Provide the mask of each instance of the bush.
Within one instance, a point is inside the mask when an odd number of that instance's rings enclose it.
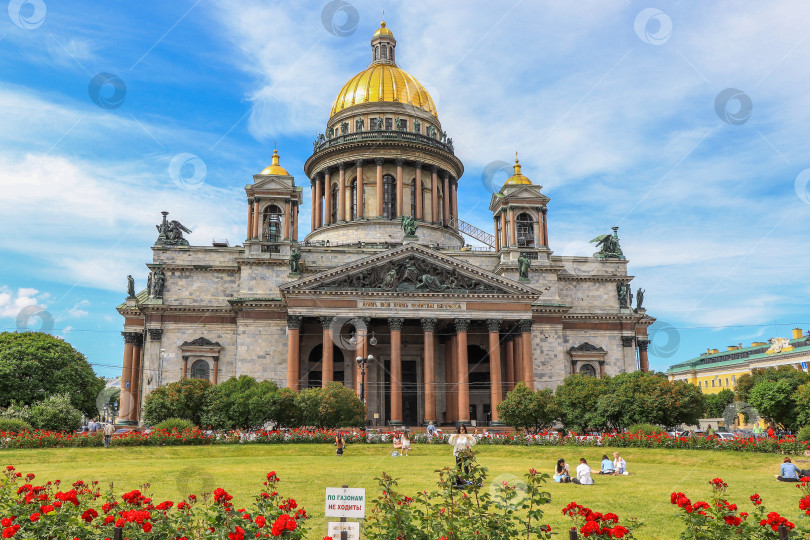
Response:
[[[156,424],[171,418],[180,418],[188,420],[200,426],[200,416],[207,391],[212,386],[208,380],[183,378],[179,381],[162,386],[151,392],[145,399],[143,419],[147,424]]]
[[[201,426],[224,430],[260,428],[268,422],[274,421],[278,391],[277,385],[271,381],[258,382],[252,377],[245,375],[236,378],[231,378],[216,386],[211,387],[207,392],[201,415]]]
[[[157,431],[165,430],[170,432],[174,430],[181,432],[187,430],[192,430],[196,429],[195,424],[188,420],[179,418],[170,418],[159,423],[154,426],[154,430]]]
[[[66,394],[51,396],[44,400],[30,407],[30,424],[37,429],[62,432],[67,431],[75,431],[81,426],[82,418],[82,413],[71,405],[70,397]]]
[[[7,432],[18,433],[26,431],[33,431],[32,426],[27,422],[23,420],[15,418],[0,418],[0,432]]]
[[[806,426],[802,428],[797,432],[796,436],[796,440],[799,441],[806,441],[804,442],[810,441],[810,426]]]
[[[497,407],[500,420],[506,424],[514,427],[519,430],[524,428],[527,432],[536,433],[550,427],[559,415],[553,393],[551,389],[531,390],[521,381],[516,386]]]
[[[654,435],[664,433],[664,430],[660,426],[652,425],[654,424],[638,423],[640,424],[635,424],[628,427],[627,430],[630,433],[641,433],[645,435]]]

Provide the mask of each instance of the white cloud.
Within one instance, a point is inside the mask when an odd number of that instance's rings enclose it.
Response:
[[[28,288],[19,288],[14,292],[6,286],[0,284],[0,318],[16,318],[21,310],[29,306],[34,306],[38,305],[43,308],[48,307],[40,303],[46,296],[40,295],[38,289]],[[39,299],[35,298],[39,295]]]

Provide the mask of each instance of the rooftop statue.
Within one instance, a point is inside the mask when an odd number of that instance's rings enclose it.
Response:
[[[528,275],[529,269],[531,265],[531,261],[525,253],[521,253],[518,259],[519,279],[528,279]]]
[[[592,243],[596,243],[596,247],[601,247],[600,251],[594,255],[603,258],[624,258],[624,256],[619,243],[619,239],[617,233],[618,227],[612,227],[613,230],[613,234],[607,234],[598,236],[590,241]]]
[[[156,226],[159,233],[158,239],[156,240],[155,245],[172,246],[189,246],[188,241],[183,237],[183,233],[189,233],[193,232],[175,220],[167,221],[168,212],[163,211],[163,220],[161,224]]]
[[[418,225],[414,218],[411,216],[403,216],[402,219],[402,225],[401,225],[406,237],[411,237],[415,236]]]
[[[134,284],[134,280],[132,276],[128,274],[127,279],[127,288],[128,298],[135,298]]]

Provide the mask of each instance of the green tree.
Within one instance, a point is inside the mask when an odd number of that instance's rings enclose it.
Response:
[[[722,417],[726,407],[734,402],[735,396],[734,392],[729,389],[724,389],[718,393],[705,395],[705,409],[704,416],[707,418],[717,418]]]
[[[270,381],[257,382],[253,377],[245,375],[236,378],[231,378],[216,386],[211,387],[207,394],[201,420],[203,426],[210,426],[216,429],[240,429],[260,428],[275,416],[277,385]]]
[[[364,425],[367,413],[365,406],[353,390],[337,382],[331,382],[324,388],[309,388],[298,393],[295,400],[296,406],[300,412],[302,425],[310,426],[323,429],[337,427],[358,427]]]
[[[274,407],[275,417],[271,419],[278,427],[285,428],[294,428],[302,425],[302,414],[296,403],[297,394],[294,390],[287,388],[281,388],[275,397],[276,402]]]
[[[63,340],[46,333],[36,332],[2,332],[0,336],[0,407],[7,407],[12,401],[23,404],[32,405],[54,395],[67,394],[73,407],[90,417],[97,417],[96,398],[105,385],[104,380],[96,376],[86,357]]]
[[[798,387],[794,395],[794,400],[796,404],[797,416],[797,424],[801,427],[810,426],[810,383],[806,383]]]
[[[797,388],[795,379],[789,378],[782,378],[778,380],[762,380],[756,383],[748,396],[748,401],[760,414],[765,420],[776,424],[780,424],[787,429],[798,429],[798,412],[795,399],[795,395]]]
[[[184,378],[176,382],[164,385],[152,391],[146,398],[144,402],[143,417],[145,422],[149,424],[155,424],[171,418],[181,418],[191,421],[196,425],[200,425],[200,419],[207,392],[211,385],[208,380]]]
[[[566,429],[582,433],[587,428],[593,428],[598,429],[607,427],[607,420],[597,412],[597,403],[600,397],[609,391],[609,377],[597,378],[575,374],[566,378],[560,386],[556,389],[555,396],[561,422]]]
[[[70,398],[66,393],[59,395],[52,395],[30,407],[30,422],[32,426],[38,429],[54,431],[75,431],[81,426],[82,418],[82,413],[72,405]]]
[[[528,388],[524,382],[519,382],[516,386],[497,407],[500,421],[517,429],[524,429],[528,432],[533,433],[546,429],[552,426],[559,415],[553,392],[549,388],[533,391]]]
[[[792,366],[788,365],[785,365],[774,368],[753,369],[751,374],[743,374],[737,379],[736,393],[737,401],[750,402],[750,393],[757,384],[762,381],[772,381],[787,380],[791,387],[797,388],[803,384],[810,382],[810,374],[798,370]]]

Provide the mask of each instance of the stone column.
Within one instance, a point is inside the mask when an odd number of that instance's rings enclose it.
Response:
[[[287,315],[288,341],[288,356],[287,387],[295,391],[299,391],[300,369],[300,355],[299,351],[300,341],[300,330],[303,318],[295,315]]]
[[[499,251],[500,249],[500,233],[498,225],[499,223],[499,218],[495,217],[494,220],[494,231],[495,251]]]
[[[322,188],[322,178],[321,174],[316,175],[315,186],[316,201],[315,208],[315,227],[320,228],[324,222],[322,220],[323,216],[323,210],[322,199],[323,195]]]
[[[404,215],[403,204],[403,192],[404,188],[403,183],[403,169],[404,159],[396,159],[396,208],[396,217],[399,218]]]
[[[253,223],[253,198],[248,198],[248,213],[247,230],[247,234],[246,239],[252,239]]]
[[[331,325],[334,318],[333,316],[320,316],[320,320],[323,329],[322,336],[322,387],[326,387],[328,383],[333,381],[334,377],[334,354]]]
[[[316,193],[316,189],[317,177],[310,179],[311,185],[311,231],[315,231],[316,227],[317,201]]]
[[[254,196],[254,207],[253,230],[253,238],[260,239],[260,224],[261,218],[259,206],[260,204],[260,200]]]
[[[470,323],[470,319],[459,319],[454,320],[457,333],[457,344],[456,351],[457,357],[456,368],[458,384],[458,423],[468,424],[470,420],[469,393],[469,373],[467,347],[467,332]]]
[[[133,343],[131,369],[130,384],[132,399],[132,406],[130,420],[137,422],[139,419],[141,370],[142,364],[142,355],[143,335],[139,332],[135,334],[135,338]]]
[[[523,353],[522,354],[523,344],[522,336],[519,326],[516,329],[516,334],[513,340],[513,345],[514,379],[515,387],[518,382],[523,380],[523,365],[522,361]]]
[[[542,244],[541,231],[541,225],[540,221],[541,217],[538,217],[537,221],[533,223],[533,227],[534,245],[528,247],[538,247]]]
[[[497,409],[498,404],[501,402],[503,389],[502,387],[501,368],[500,345],[500,328],[502,321],[501,319],[488,319],[487,324],[489,335],[490,382],[491,390],[490,398],[491,404],[491,421],[496,423],[499,419]]]
[[[401,332],[404,322],[404,318],[388,318],[391,340],[390,381],[391,381],[390,400],[390,425],[401,425],[403,420],[402,387],[401,339]]]
[[[120,404],[119,407],[119,420],[129,420],[131,415],[132,407],[131,381],[132,363],[132,354],[136,333],[132,332],[121,332],[125,342],[123,357]]]
[[[219,361],[219,356],[214,356],[213,359],[213,366],[212,381],[213,385],[217,385],[218,383]]]
[[[363,160],[355,160],[356,167],[357,181],[356,188],[356,197],[357,219],[364,219],[363,196],[364,189],[363,174]]]
[[[291,216],[292,240],[297,243],[298,237],[298,218],[299,206],[297,201],[292,201],[292,207]]]
[[[447,337],[445,344],[445,392],[446,414],[445,423],[454,423],[457,419],[457,402],[456,391],[457,387],[456,366],[456,334]]]
[[[328,168],[325,169],[324,192],[324,197],[325,201],[324,206],[324,224],[327,225],[331,224],[332,193],[331,184],[331,170]]]
[[[510,391],[514,389],[515,383],[514,356],[513,340],[510,335],[505,342],[505,368],[506,390]]]
[[[338,221],[345,221],[346,211],[345,180],[345,163],[341,162],[339,165],[339,185],[338,216]]]
[[[600,378],[603,378],[605,375],[605,360],[599,360],[599,364]]]
[[[416,214],[415,219],[419,220],[423,220],[423,196],[422,173],[422,163],[417,161],[415,165],[416,173],[415,189]]]
[[[431,203],[431,222],[436,223],[438,220],[438,175],[437,176],[438,170],[437,166],[432,166],[431,171],[432,171],[431,182],[431,196],[432,198]]]
[[[183,379],[188,377],[188,364],[189,356],[183,354],[182,359],[182,367],[181,378],[184,378]]]
[[[451,213],[452,217],[456,218],[455,224],[454,226],[455,230],[458,230],[458,217],[459,219],[458,206],[457,195],[458,179],[454,178],[451,181]]]
[[[637,338],[637,340],[639,351],[639,367],[642,372],[649,372],[648,354],[648,350],[649,340],[645,339]]]
[[[514,208],[511,206],[508,207],[509,229],[509,246],[512,247],[517,245],[516,236],[516,230],[515,215]]]
[[[501,248],[504,249],[508,247],[507,230],[506,210],[502,210],[500,215],[501,227]]]
[[[522,345],[521,349],[522,355],[522,372],[523,380],[530,389],[534,390],[534,375],[533,368],[532,345],[532,337],[531,328],[533,323],[533,319],[522,319],[520,322]]]
[[[424,421],[426,425],[429,421],[437,422],[436,411],[436,403],[435,362],[434,354],[435,342],[435,328],[438,321],[434,318],[423,318],[420,320],[424,333],[424,347],[423,351],[424,363],[423,367],[424,375]]]
[[[290,240],[290,224],[292,215],[291,208],[291,204],[290,200],[285,200],[285,212],[283,232],[283,240]]]
[[[376,216],[380,217],[384,215],[383,208],[383,172],[382,168],[384,163],[384,158],[375,158],[376,170]]]
[[[548,237],[547,214],[547,206],[541,207],[543,237],[543,245],[547,247],[548,245]]]
[[[450,186],[450,182],[448,173],[445,170],[443,180],[443,195],[442,199],[443,203],[443,222],[445,226],[449,226],[450,222],[450,211],[451,205]]]

